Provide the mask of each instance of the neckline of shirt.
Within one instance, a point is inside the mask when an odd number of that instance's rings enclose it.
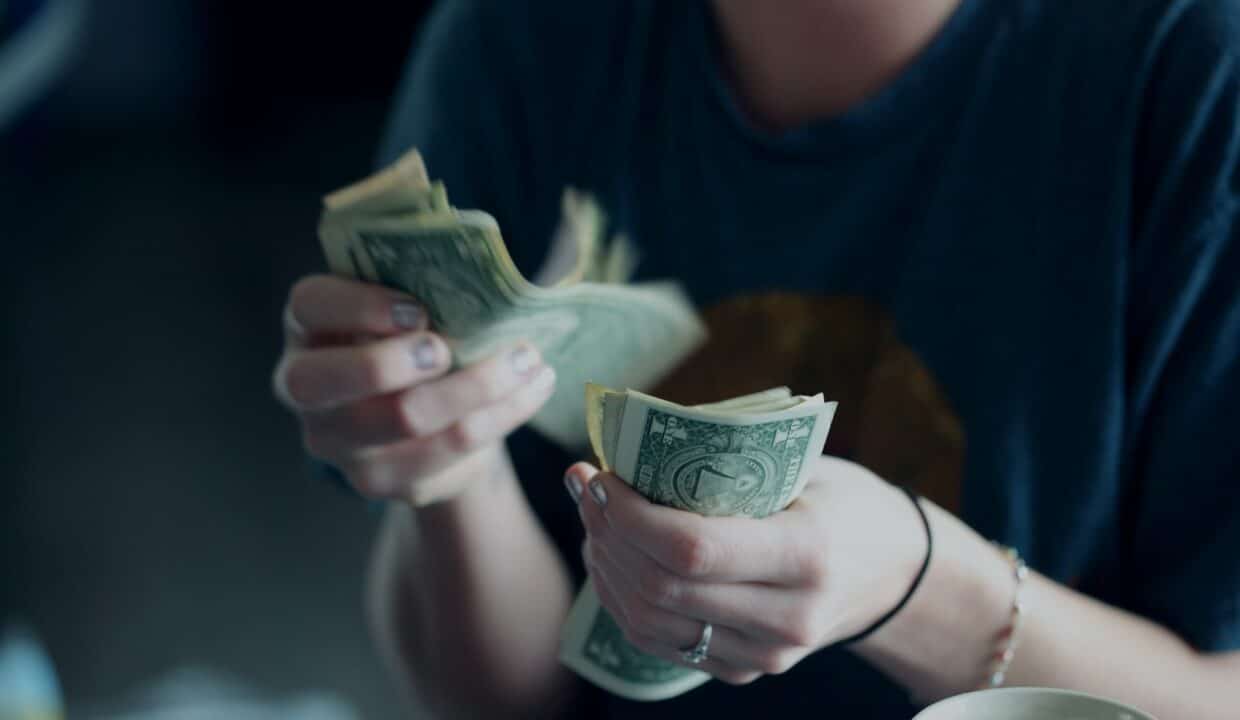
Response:
[[[689,3],[698,10],[691,20],[697,53],[710,96],[727,117],[729,123],[746,140],[760,149],[781,157],[792,158],[818,156],[862,148],[892,135],[922,129],[953,100],[944,96],[966,92],[985,54],[990,38],[996,35],[998,8],[1005,3],[989,0],[963,0],[930,42],[900,74],[880,90],[843,113],[819,119],[782,131],[773,131],[759,127],[742,107],[722,68],[720,30],[707,0]]]

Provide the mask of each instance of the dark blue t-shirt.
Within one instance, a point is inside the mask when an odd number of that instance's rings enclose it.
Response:
[[[666,394],[705,400],[776,384],[842,401],[828,450],[855,458],[892,482],[910,484],[957,513],[982,535],[1018,547],[1033,567],[1052,578],[1161,623],[1201,650],[1240,649],[1240,204],[1240,10],[1226,0],[966,0],[924,52],[895,81],[847,113],[781,133],[765,132],[746,118],[723,77],[711,11],[704,2],[473,2],[443,2],[424,30],[397,102],[383,160],[417,145],[458,206],[483,208],[496,216],[522,270],[532,275],[546,249],[566,184],[596,192],[614,224],[642,249],[641,278],[678,278],[703,310],[718,345],[668,382]],[[594,696],[610,717],[683,718],[715,708],[767,715],[806,711],[837,717],[908,718],[916,711],[900,689],[846,650],[828,648],[786,673],[738,689],[715,681],[672,701],[648,705]],[[570,564],[580,573],[578,520],[559,480],[571,457],[526,432],[510,443],[528,494]]]

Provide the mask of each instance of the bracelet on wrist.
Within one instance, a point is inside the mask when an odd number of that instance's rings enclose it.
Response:
[[[980,684],[979,689],[997,688],[1004,683],[1019,644],[1019,632],[1027,614],[1027,607],[1023,599],[1023,590],[1029,571],[1028,566],[1015,548],[997,545],[1001,553],[1010,566],[1014,582],[1013,598],[1010,608],[1009,620],[996,636],[997,650],[989,659],[986,676]]]

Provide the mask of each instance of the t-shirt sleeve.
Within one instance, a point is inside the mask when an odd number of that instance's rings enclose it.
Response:
[[[1177,4],[1179,10],[1165,19],[1157,51],[1151,55],[1134,176],[1134,219],[1127,335],[1129,347],[1129,474],[1134,483],[1127,512],[1131,554],[1126,561],[1135,596],[1134,609],[1168,627],[1201,651],[1240,649],[1240,173],[1240,16],[1233,2],[1209,1]]]

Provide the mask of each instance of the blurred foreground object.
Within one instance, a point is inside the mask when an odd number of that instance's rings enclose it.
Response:
[[[52,663],[34,634],[29,628],[19,624],[10,624],[4,628],[0,640],[0,720],[51,720],[64,718],[63,704],[60,687]]]
[[[1157,720],[1134,708],[1106,699],[1071,691],[1046,688],[1022,687],[977,691],[945,699],[923,710],[912,720],[1042,720],[1050,718],[1069,720]]]
[[[704,327],[682,289],[671,281],[629,285],[591,280],[622,280],[637,260],[623,241],[604,247],[605,217],[590,197],[567,191],[563,199],[563,221],[557,234],[551,262],[568,267],[552,286],[542,287],[527,281],[513,264],[495,219],[483,211],[451,208],[442,182],[431,183],[419,153],[413,149],[387,170],[327,196],[319,233],[331,271],[340,275],[372,281],[410,294],[425,306],[435,330],[445,335],[457,364],[468,365],[523,340],[533,343],[558,376],[556,392],[530,424],[568,450],[584,450],[586,435],[581,393],[587,381],[641,389],[649,388],[693,351],[705,337]],[[565,255],[565,245],[572,262],[556,259]]]
[[[64,70],[78,45],[87,11],[87,0],[0,0],[0,130],[4,129],[51,86]]]
[[[122,701],[92,708],[83,715],[94,720],[358,720],[360,716],[350,705],[331,693],[307,690],[286,698],[269,698],[240,681],[208,669],[188,667],[173,671],[149,686],[140,690]]]

